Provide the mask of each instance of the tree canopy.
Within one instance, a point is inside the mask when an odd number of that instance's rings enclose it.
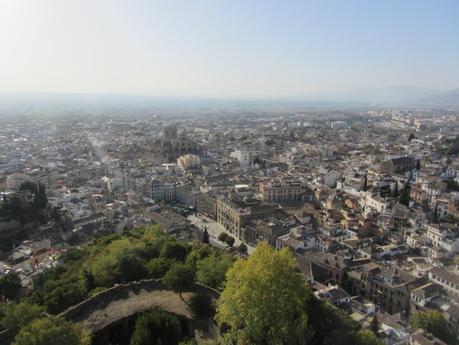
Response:
[[[238,251],[242,254],[246,254],[248,249],[246,243],[245,245],[242,241],[238,247]]]
[[[203,233],[202,240],[202,242],[208,244],[209,242],[209,234],[207,229],[205,229]]]
[[[136,321],[134,332],[131,338],[130,345],[176,345],[180,339],[181,330],[179,321],[177,317],[158,311],[153,311],[142,315]]]
[[[372,331],[368,330],[361,330],[357,332],[356,337],[356,344],[359,345],[384,345],[383,343]]]
[[[235,258],[230,254],[213,248],[197,240],[191,246],[177,242],[156,227],[146,227],[127,231],[121,235],[113,234],[95,238],[91,242],[68,250],[62,257],[63,265],[45,271],[33,278],[33,294],[27,298],[28,303],[7,303],[0,310],[0,324],[17,334],[16,345],[41,345],[53,339],[52,344],[86,344],[89,338],[81,329],[54,316],[46,318],[42,315],[43,310],[56,314],[92,295],[118,282],[127,282],[144,278],[161,278],[164,285],[180,294],[189,289],[194,280],[211,287],[223,290],[218,305],[216,319],[223,333],[222,338],[223,344],[256,344],[279,345],[288,344],[329,345],[381,345],[380,340],[370,331],[361,331],[359,325],[344,313],[319,300],[311,293],[297,269],[293,254],[287,248],[277,252],[266,243],[260,244],[248,259],[240,259],[234,263]],[[164,324],[156,317],[140,322],[132,339],[133,344],[165,344],[161,334]],[[435,316],[421,316],[412,316],[412,325],[421,326],[441,339],[450,340],[444,321]],[[209,296],[196,294],[186,301],[197,319],[215,314],[214,303]]]
[[[175,262],[173,260],[165,258],[156,258],[149,261],[146,265],[146,267],[149,273],[149,277],[157,279],[163,277]]]
[[[181,295],[181,293],[188,289],[194,281],[195,275],[194,271],[190,265],[184,264],[180,264],[178,263],[171,267],[171,268],[165,275],[163,279],[163,283],[169,288],[177,292]]]
[[[40,306],[23,302],[18,304],[14,303],[7,303],[2,305],[0,309],[0,325],[4,328],[9,330],[12,334],[16,334],[20,329],[28,324],[32,321],[40,317],[43,312],[44,312],[44,308]]]
[[[212,255],[201,260],[197,262],[197,269],[196,274],[198,282],[213,288],[217,289],[221,288],[227,271],[232,265],[234,261],[232,257],[228,255],[223,255],[219,256],[215,255]]]
[[[161,250],[160,256],[163,257],[171,259],[179,260],[180,261],[184,261],[187,255],[187,249],[185,245],[179,243],[173,242],[167,242],[163,247]]]
[[[449,344],[458,344],[457,336],[453,332],[449,330],[448,325],[446,320],[440,312],[435,310],[431,310],[424,312],[420,311],[411,316],[410,320],[410,325],[415,329],[421,328],[432,334],[436,337],[445,342]]]
[[[66,321],[59,317],[55,316],[36,319],[22,329],[17,335],[14,340],[13,345],[83,345],[91,345],[91,337],[89,333],[81,329],[76,325]]]
[[[235,239],[233,237],[229,236],[227,236],[225,240],[226,243],[229,247],[233,247],[234,243],[235,243]]]
[[[230,269],[227,274],[226,284],[220,299],[216,318],[220,326],[228,329],[225,338],[231,338],[239,344],[302,344],[306,343],[308,336],[307,317],[305,309],[305,304],[309,291],[300,275],[295,271],[295,261],[293,255],[286,249],[277,252],[265,242],[258,245],[253,254],[246,260],[239,259]]]
[[[10,300],[15,299],[22,285],[21,286],[21,281],[18,274],[16,273],[8,273],[0,279],[0,296],[2,296],[5,298]]]

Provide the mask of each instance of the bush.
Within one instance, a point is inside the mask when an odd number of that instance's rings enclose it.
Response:
[[[220,289],[225,278],[225,275],[228,269],[232,266],[233,262],[233,258],[229,255],[225,255],[219,256],[213,255],[198,261],[197,266],[196,274],[198,282],[199,282],[212,288]]]
[[[247,252],[247,246],[243,243],[241,242],[239,246],[238,247],[238,251],[242,254],[246,254]]]
[[[420,311],[415,313],[410,317],[409,322],[411,326],[415,329],[421,328],[432,334],[436,337],[451,345],[459,343],[457,338],[457,334],[454,334],[450,329],[446,320],[443,315],[438,311],[434,310],[430,310],[425,312]]]
[[[181,345],[198,345],[195,339],[190,339],[182,341],[178,344]]]
[[[57,314],[63,311],[69,307],[74,305],[82,301],[87,297],[85,289],[82,282],[74,282],[63,280],[49,280],[45,283],[44,290],[44,303],[49,313]]]
[[[18,293],[21,288],[21,281],[18,274],[16,273],[8,273],[0,279],[0,297],[2,296],[7,299],[11,300],[15,299]]]
[[[196,241],[197,242],[194,242],[190,252],[189,253],[186,260],[186,263],[191,265],[191,266],[195,268],[197,264],[197,262],[203,259],[212,255],[213,254],[213,250],[210,246]]]
[[[0,320],[0,325],[4,328],[10,330],[10,334],[15,335],[20,329],[41,316],[44,311],[43,307],[36,305],[23,302],[19,304],[13,303],[7,303],[2,306],[0,313],[2,316]]]
[[[218,236],[218,240],[223,241],[221,242],[226,242],[226,240],[228,236],[225,232],[223,232]]]
[[[142,261],[132,254],[121,258],[120,263],[120,270],[122,275],[125,282],[136,281],[146,278],[148,274],[148,272],[144,265]]]
[[[134,332],[131,338],[131,345],[167,344],[176,345],[180,339],[181,330],[178,318],[163,312],[157,311],[153,311],[142,315],[136,321]]]
[[[160,254],[160,256],[165,258],[174,259],[178,261],[184,261],[187,255],[187,248],[183,245],[179,243],[171,242],[167,242],[162,248]]]
[[[225,241],[226,242],[228,246],[233,247],[234,243],[235,243],[235,239],[233,237],[229,236],[228,236]]]
[[[190,288],[193,282],[195,277],[195,273],[192,268],[188,265],[184,264],[175,264],[165,275],[163,279],[163,283],[169,288],[180,294],[180,298],[182,292]]]
[[[197,294],[192,296],[190,300],[190,306],[194,316],[198,318],[206,318],[213,317],[215,313],[215,309],[212,305],[212,300],[210,296],[205,294]]]
[[[88,332],[81,329],[76,325],[66,321],[58,317],[55,316],[51,317],[41,318],[33,321],[22,329],[21,330],[14,340],[13,345],[82,345],[87,345],[91,344],[91,337]]]
[[[150,277],[156,279],[161,278],[164,276],[174,263],[174,261],[170,259],[164,258],[157,258],[148,262],[146,266],[147,269]]]

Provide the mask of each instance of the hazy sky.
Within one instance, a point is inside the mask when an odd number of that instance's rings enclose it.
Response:
[[[235,97],[296,96],[313,93],[336,92],[361,88],[406,85],[445,89],[459,87],[459,1],[425,0],[339,0],[334,1],[246,0],[186,0],[182,1],[168,0],[0,0],[0,91],[38,91],[139,93],[157,95]]]

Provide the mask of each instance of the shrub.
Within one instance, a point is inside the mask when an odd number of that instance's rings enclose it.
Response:
[[[210,296],[205,294],[197,294],[192,296],[190,300],[190,306],[194,316],[198,318],[206,318],[211,317],[215,314],[215,310],[212,304],[212,300]]]
[[[174,261],[170,259],[164,258],[157,258],[148,262],[146,266],[147,269],[150,277],[156,279],[161,278],[164,276],[174,263]]]
[[[228,246],[233,247],[234,243],[235,243],[235,239],[233,237],[229,236],[228,236],[225,241],[226,242]]]
[[[142,315],[136,321],[134,332],[131,338],[131,345],[167,344],[176,345],[180,339],[181,330],[178,318],[163,312],[157,311],[153,311]]]
[[[218,240],[223,241],[221,242],[226,242],[226,240],[228,236],[225,232],[223,232],[218,236]]]
[[[179,293],[180,297],[181,297],[182,292],[190,288],[193,282],[195,277],[195,273],[192,268],[188,265],[184,264],[176,264],[166,273],[163,279],[163,283],[169,288]]]
[[[174,259],[178,261],[184,261],[187,255],[187,249],[183,244],[172,242],[168,242],[166,243],[165,243],[161,250],[160,255],[160,256],[165,258]]]

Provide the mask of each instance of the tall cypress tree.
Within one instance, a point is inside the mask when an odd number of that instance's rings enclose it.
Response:
[[[45,209],[47,206],[48,201],[46,193],[46,189],[44,185],[40,183],[39,183],[37,187],[37,191],[34,195],[34,198],[33,203],[35,208],[38,209]]]
[[[432,218],[432,222],[436,224],[440,223],[439,222],[438,215],[437,211],[438,213],[438,205],[436,204],[433,211]]]
[[[406,206],[409,206],[410,196],[410,192],[408,184],[405,184],[404,188],[403,188],[401,193],[400,196],[400,204],[402,204]]]
[[[377,319],[377,315],[376,312],[371,322],[370,327],[371,331],[377,336],[379,336],[379,323]]]
[[[203,234],[202,241],[203,243],[207,243],[208,245],[209,241],[209,234],[207,229],[206,227]]]
[[[367,191],[368,187],[368,178],[366,173],[364,180],[363,189],[363,191]]]

